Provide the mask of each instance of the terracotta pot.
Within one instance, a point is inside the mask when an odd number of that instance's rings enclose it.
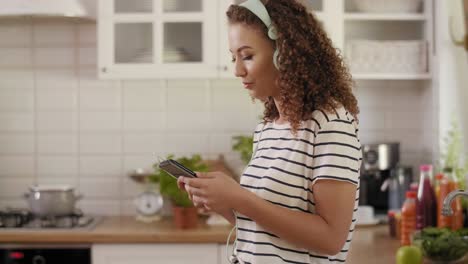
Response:
[[[173,217],[174,223],[177,228],[184,229],[196,228],[198,224],[198,215],[197,208],[195,207],[180,207],[174,206],[173,209]]]

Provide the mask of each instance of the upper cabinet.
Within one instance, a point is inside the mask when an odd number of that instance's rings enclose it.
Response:
[[[233,66],[229,50],[225,12],[231,3],[243,2],[239,0],[100,0],[98,16],[98,69],[100,78],[124,79],[179,78],[227,78],[234,77]],[[336,48],[341,49],[355,79],[394,80],[423,80],[432,78],[432,62],[435,55],[433,27],[433,0],[298,0],[305,4],[320,20]]]
[[[216,77],[218,64],[217,45],[218,34],[217,30],[218,12],[217,4],[210,0],[136,0],[132,1],[124,0],[99,0],[98,35],[98,71],[101,78],[123,79],[140,78],[178,78],[182,77],[195,78],[207,78]]]

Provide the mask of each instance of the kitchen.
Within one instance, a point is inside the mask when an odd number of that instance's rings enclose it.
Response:
[[[91,246],[93,263],[136,263],[139,259],[143,263],[224,263],[225,242],[231,228],[226,225],[207,225],[202,217],[197,229],[181,230],[174,227],[170,218],[154,219],[149,224],[134,220],[137,214],[135,200],[151,186],[136,182],[131,176],[138,167],[150,172],[158,158],[173,154],[177,157],[199,154],[238,176],[242,171],[243,163],[238,152],[232,149],[233,137],[251,134],[263,111],[261,103],[253,104],[238,79],[234,78],[223,20],[223,13],[230,1],[153,1],[108,0],[68,1],[70,10],[50,11],[62,5],[53,0],[45,7],[34,9],[32,1],[17,1],[17,6],[0,12],[0,208],[3,213],[8,208],[28,208],[27,200],[22,196],[35,184],[43,185],[56,184],[75,186],[76,193],[84,196],[75,203],[80,210],[75,218],[91,217],[91,221],[83,228],[76,230],[0,231],[0,244],[41,245]],[[468,138],[467,108],[465,104],[467,79],[466,50],[453,44],[449,30],[449,17],[461,10],[462,0],[457,8],[434,0],[421,0],[415,12],[361,11],[354,0],[308,0],[308,4],[313,8],[337,47],[343,50],[353,71],[360,110],[360,139],[363,144],[383,142],[399,142],[399,162],[413,169],[413,179],[417,181],[420,164],[428,163],[437,164],[440,155],[445,149],[443,140],[450,129],[453,115],[458,121],[464,140]],[[373,256],[380,257],[382,263],[394,263],[399,241],[389,236],[387,224],[357,227],[347,263],[364,263]],[[401,52],[391,46],[376,46],[380,40],[402,41],[419,51],[415,60],[421,62],[408,69],[401,66]],[[376,56],[385,49],[395,61],[386,66],[381,64],[390,58]],[[453,27],[454,39],[461,39],[463,23]],[[170,13],[159,20],[154,14]],[[370,53],[362,53],[363,44]],[[376,61],[367,61],[370,57],[377,57]],[[78,18],[66,17],[76,13]],[[177,24],[188,23],[186,28]]]

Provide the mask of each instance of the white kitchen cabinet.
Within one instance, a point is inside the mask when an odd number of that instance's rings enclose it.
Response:
[[[94,244],[92,247],[92,263],[95,264],[176,264],[218,264],[218,244],[211,244]]]
[[[226,245],[224,244],[220,244],[218,247],[218,264],[232,264],[228,261],[226,253],[230,256],[232,253],[233,247],[232,243],[228,248],[226,252]]]
[[[349,63],[357,59],[350,56],[350,44],[355,40],[359,41],[366,40],[379,42],[386,41],[400,42],[397,44],[393,44],[379,51],[379,54],[387,54],[386,58],[385,65],[398,65],[392,68],[398,68],[403,69],[399,72],[384,72],[372,67],[372,59],[368,58],[364,59],[369,66],[370,70],[366,71],[353,72],[353,78],[359,80],[431,80],[433,75],[433,68],[435,57],[434,41],[433,8],[434,3],[433,0],[421,0],[421,5],[418,11],[406,12],[394,12],[384,13],[359,11],[356,6],[357,0],[330,0],[332,4],[334,1],[337,10],[342,10],[340,16],[343,26],[338,26],[332,27],[337,30],[335,40],[338,46],[342,48],[343,52]],[[411,59],[422,61],[426,60],[427,63],[420,62],[419,66],[426,64],[426,69],[420,71],[412,69],[407,71],[403,70],[406,65],[401,63],[402,50],[398,45],[412,45],[408,42],[420,41],[427,44],[426,50],[420,57],[415,57],[409,54],[407,61],[411,63]],[[411,54],[410,48],[406,46],[406,51]],[[366,52],[364,54],[368,55],[373,53]]]
[[[100,78],[118,79],[191,78],[234,78],[233,67],[227,39],[227,27],[225,13],[229,4],[243,0],[139,0],[132,1],[122,0],[100,0],[98,16],[98,69]],[[433,27],[433,0],[422,0],[424,6],[420,12],[408,13],[389,13],[361,12],[357,11],[353,0],[302,0],[319,19],[336,47],[346,56],[346,45],[354,40],[420,40],[428,42],[427,55],[429,68],[427,72],[415,74],[402,74],[363,72],[353,74],[354,79],[375,80],[432,80],[435,53]]]
[[[210,0],[137,0],[133,1],[123,0],[100,0],[98,15],[98,72],[100,78],[120,79],[175,78],[209,78],[216,77],[218,68],[217,57],[217,31],[218,11],[217,4]]]

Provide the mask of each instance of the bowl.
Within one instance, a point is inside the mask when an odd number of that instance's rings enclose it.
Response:
[[[459,263],[467,263],[466,259],[468,255],[468,229],[466,228],[455,231],[445,228],[428,227],[423,229],[422,231],[416,231],[412,236],[412,244],[420,247],[426,259],[431,263],[448,263],[452,264]]]

